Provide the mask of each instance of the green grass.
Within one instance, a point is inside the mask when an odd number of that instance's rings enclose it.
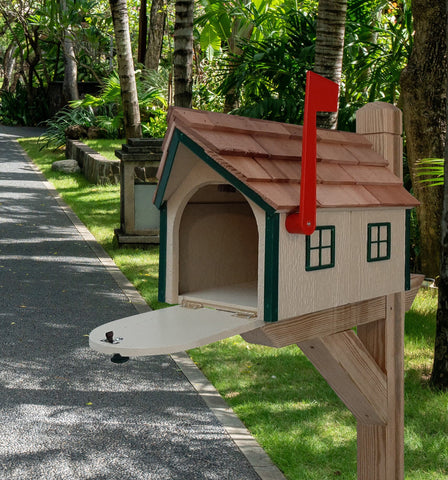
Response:
[[[99,139],[83,139],[82,142],[89,146],[89,147],[102,154],[106,158],[110,160],[117,160],[115,153],[116,150],[121,150],[122,146],[127,141],[124,139],[119,140]]]
[[[356,422],[342,403],[297,347],[277,349],[248,344],[237,336],[189,352],[194,360],[244,422],[273,460],[289,480],[327,480],[339,478],[346,480],[356,480]],[[418,295],[412,309],[406,316],[405,349],[405,466],[406,480],[448,480],[448,393],[431,392],[427,382],[431,370],[437,300],[435,290],[426,290]],[[156,302],[157,286],[158,249],[149,250],[118,249],[113,240],[113,229],[119,225],[119,186],[102,187],[89,184],[81,175],[64,175],[50,171],[51,162],[62,156],[46,151],[39,152],[33,139],[21,140],[23,146],[64,198],[153,308],[163,307]]]
[[[342,403],[297,347],[289,347],[278,350],[246,343],[239,337],[234,337],[189,352],[194,360],[289,479],[300,480],[344,478],[356,480],[356,422]],[[405,461],[406,479],[418,480],[435,479],[440,480],[448,478],[448,393],[438,393],[430,390],[427,383],[432,364],[437,298],[433,289],[419,293],[410,312],[406,316],[405,345]]]

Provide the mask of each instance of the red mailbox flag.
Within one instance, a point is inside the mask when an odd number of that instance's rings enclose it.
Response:
[[[302,146],[302,151],[300,203],[299,212],[288,215],[286,219],[286,228],[289,233],[298,233],[310,235],[315,231],[316,223],[316,112],[332,112],[337,111],[338,101],[338,93],[339,89],[338,84],[308,70],[306,78],[305,104]]]

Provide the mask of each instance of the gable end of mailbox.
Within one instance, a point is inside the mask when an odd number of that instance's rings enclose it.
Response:
[[[165,146],[166,152],[163,167],[159,171],[159,185],[155,197],[154,202],[161,212],[159,279],[159,301],[177,304],[180,293],[175,291],[174,283],[178,282],[177,278],[179,274],[175,260],[181,253],[173,251],[173,246],[178,240],[174,238],[178,231],[179,225],[173,226],[173,213],[170,209],[179,210],[179,195],[185,183],[186,173],[182,171],[182,164],[186,157],[193,157],[197,160],[195,164],[188,159],[185,163],[199,173],[197,177],[199,184],[203,173],[204,178],[210,178],[210,183],[228,185],[240,192],[247,200],[252,209],[257,212],[257,223],[262,223],[263,227],[259,229],[259,233],[262,237],[259,249],[262,265],[259,269],[259,273],[263,278],[258,281],[261,298],[258,302],[258,316],[267,322],[274,322],[278,320],[278,271],[280,214],[262,198],[228,170],[218,163],[199,145],[191,139],[183,132],[178,129],[172,132],[169,143]],[[186,197],[183,208],[189,204]],[[175,184],[169,184],[174,179]]]

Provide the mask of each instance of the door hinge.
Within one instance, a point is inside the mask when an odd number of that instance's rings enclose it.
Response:
[[[240,318],[251,319],[257,317],[257,314],[252,312],[242,311],[237,311],[233,313],[233,316]]]

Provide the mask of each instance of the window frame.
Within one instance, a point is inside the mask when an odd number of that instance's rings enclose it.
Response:
[[[314,233],[306,236],[306,258],[305,271],[313,271],[334,268],[335,266],[335,225],[324,225],[322,226],[317,226]],[[318,265],[311,265],[311,251],[319,250],[319,260]],[[330,249],[330,262],[323,264],[322,261],[322,255],[323,251],[329,249]],[[322,244],[323,238],[323,232],[327,231],[331,232],[330,233],[330,243],[324,245]],[[311,237],[316,234],[316,231],[319,235],[318,244],[317,246],[313,246]]]
[[[367,228],[367,262],[371,263],[372,262],[385,261],[391,258],[391,222],[377,222],[375,223],[368,223]],[[386,255],[381,255],[380,248],[382,244],[386,244]],[[386,229],[386,238],[382,239],[381,231],[384,226]],[[374,257],[372,254],[372,245],[376,245],[377,254]],[[372,238],[373,229],[376,229],[376,239]]]

